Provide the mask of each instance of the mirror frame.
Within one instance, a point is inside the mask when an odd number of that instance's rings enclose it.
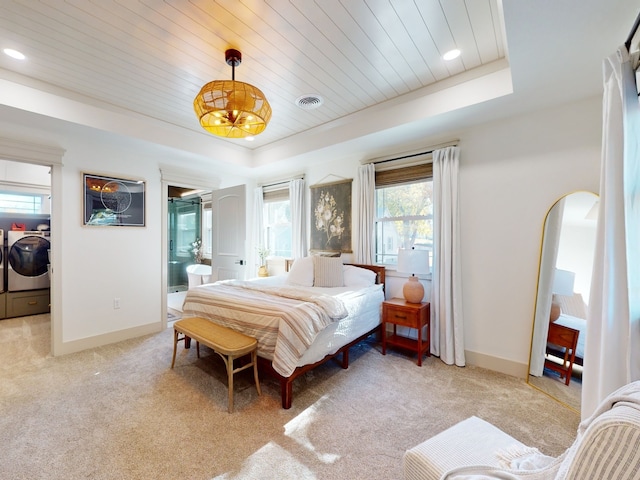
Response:
[[[532,378],[531,371],[534,344],[536,329],[536,321],[542,313],[540,309],[540,286],[541,288],[540,278],[543,268],[543,256],[545,249],[545,237],[547,233],[548,222],[554,208],[558,206],[562,200],[567,198],[572,195],[581,193],[590,195],[594,197],[594,203],[600,199],[599,195],[593,192],[585,190],[577,190],[568,193],[560,197],[549,207],[542,223],[542,231],[540,239],[539,258],[535,295],[534,310],[531,331],[531,338],[529,356],[529,360],[527,370],[527,384],[536,389],[544,393],[576,413],[580,416],[580,410],[564,401],[543,388],[531,382]],[[549,299],[548,311],[551,311],[551,299]],[[556,263],[557,261],[557,252],[556,254]]]

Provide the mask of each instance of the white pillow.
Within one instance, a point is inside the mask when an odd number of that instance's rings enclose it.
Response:
[[[343,276],[344,286],[349,287],[366,287],[375,284],[377,274],[371,270],[351,265],[344,265]]]
[[[343,268],[342,259],[339,257],[332,257],[316,256],[318,255],[311,257],[313,258],[314,272],[314,286],[319,287],[341,287],[344,285],[343,276]]]
[[[314,265],[312,257],[303,257],[295,260],[287,276],[286,283],[290,285],[305,286],[309,287],[314,285]]]

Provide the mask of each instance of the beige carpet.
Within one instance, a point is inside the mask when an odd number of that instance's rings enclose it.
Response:
[[[295,382],[293,408],[281,410],[278,384],[270,379],[261,379],[263,395],[258,397],[249,371],[237,375],[234,414],[228,414],[224,368],[220,358],[203,347],[203,358],[197,361],[194,348],[186,352],[180,347],[176,368],[171,371],[172,330],[100,348],[56,358],[49,356],[49,315],[0,320],[0,470],[2,479],[347,479],[402,479],[401,457],[404,451],[472,414],[491,422],[528,445],[538,446],[546,454],[558,455],[572,442],[580,418],[573,412],[519,379],[473,367],[451,367],[432,357],[418,367],[411,357],[392,351],[383,357],[374,339],[352,349],[350,369],[344,371],[333,361]]]
[[[529,383],[563,403],[578,412],[580,412],[581,407],[582,379],[581,375],[577,375],[575,370],[569,385],[565,385],[565,380],[561,378],[557,372],[545,369],[543,376],[539,377],[529,376]]]

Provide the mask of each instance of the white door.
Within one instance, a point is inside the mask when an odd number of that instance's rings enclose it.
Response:
[[[246,240],[246,201],[245,184],[225,189],[212,191],[212,215],[213,223],[212,256],[213,278],[217,280],[232,279],[244,279],[246,262],[245,250]]]

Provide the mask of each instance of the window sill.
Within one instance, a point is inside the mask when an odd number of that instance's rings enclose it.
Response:
[[[408,278],[411,274],[402,273],[398,272],[395,268],[386,267],[385,272],[385,276],[389,277]],[[431,273],[425,274],[416,275],[420,280],[431,281],[432,277]]]

